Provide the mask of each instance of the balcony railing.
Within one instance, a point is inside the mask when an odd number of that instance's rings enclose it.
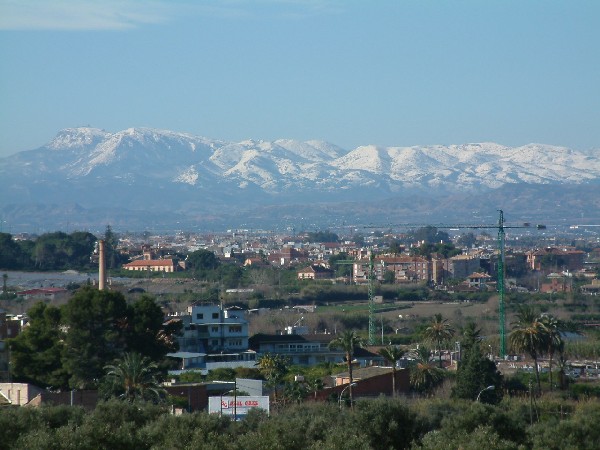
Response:
[[[327,348],[276,348],[272,350],[277,353],[307,353],[311,354],[316,353],[342,353],[342,352],[334,350]]]

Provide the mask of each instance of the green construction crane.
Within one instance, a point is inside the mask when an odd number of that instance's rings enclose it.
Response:
[[[504,286],[505,274],[505,231],[503,210],[499,210],[498,233],[498,247],[499,251],[497,272],[498,272],[497,276],[498,280],[497,288],[499,296],[499,322],[500,344],[500,349],[499,354],[501,358],[504,358],[506,354],[505,318],[505,290]]]
[[[505,225],[503,210],[498,210],[499,216],[497,225],[470,225],[448,226],[452,228],[469,228],[473,229],[482,228],[493,228],[498,230],[498,234],[497,238],[498,244],[497,286],[499,298],[499,327],[500,343],[499,356],[503,359],[506,355],[506,341],[505,318],[505,229],[509,228],[513,229],[518,228],[532,228],[528,222],[522,225]],[[546,225],[537,225],[536,229],[546,229]]]
[[[498,233],[498,249],[499,253],[498,257],[497,278],[497,288],[499,296],[499,325],[500,343],[499,356],[503,359],[506,355],[505,311],[505,229],[533,228],[530,223],[525,223],[522,225],[505,225],[503,210],[498,210],[499,214],[498,224],[492,225],[473,225],[457,224],[451,225],[447,224],[437,225],[430,225],[436,228],[449,229],[447,228],[458,229],[462,228],[473,229],[497,229]],[[401,226],[411,228],[419,226],[428,226],[426,225],[404,224],[394,224],[396,225],[376,226],[368,226],[364,228],[387,228],[392,226],[397,227]],[[535,228],[539,230],[546,229],[546,226],[538,224]],[[371,322],[370,324],[370,339],[371,337]]]
[[[373,284],[374,276],[374,255],[371,250],[369,253],[369,258],[367,278],[368,286],[368,309],[369,313],[368,334],[368,345],[375,345],[375,318],[374,295],[374,288]],[[335,262],[338,264],[354,264],[359,263],[359,260],[340,260]]]
[[[369,257],[368,276],[368,301],[369,313],[368,336],[368,345],[375,345],[375,321],[374,314],[375,316],[373,284],[374,274],[374,254],[371,250]]]

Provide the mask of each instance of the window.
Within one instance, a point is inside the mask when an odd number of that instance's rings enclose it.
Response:
[[[211,332],[216,333],[220,332],[219,331],[219,327],[218,326],[215,326],[211,327]]]
[[[203,314],[201,313],[197,313],[196,316],[197,320],[199,320],[203,319]]]
[[[229,326],[229,332],[232,333],[241,333],[242,331],[242,326],[238,325],[231,325],[233,326]]]
[[[218,319],[219,317],[219,313],[213,313],[212,316],[213,319]]]

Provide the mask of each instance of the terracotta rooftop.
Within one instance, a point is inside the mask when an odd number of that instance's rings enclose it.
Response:
[[[169,266],[174,265],[173,259],[165,259],[163,260],[136,260],[124,265],[123,267],[144,267],[165,266]]]

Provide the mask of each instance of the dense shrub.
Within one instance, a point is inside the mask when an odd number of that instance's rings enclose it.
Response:
[[[583,383],[576,383],[571,385],[569,390],[572,396],[576,399],[600,398],[600,385],[594,385]]]
[[[274,411],[270,417],[263,411],[252,411],[244,421],[234,422],[228,418],[203,412],[173,416],[166,408],[151,404],[113,400],[101,403],[91,413],[76,407],[0,408],[0,449],[149,449],[286,449],[402,449],[411,448],[434,449],[514,449],[519,448],[550,449],[595,449],[600,441],[600,404],[596,401],[575,402],[553,397],[534,401],[506,398],[497,406],[462,400],[420,399],[416,400],[380,398],[358,400],[354,409],[338,407],[337,402],[327,404],[310,402]]]
[[[559,450],[566,449],[576,449],[580,450],[593,449],[597,449],[600,442],[600,407],[597,401],[579,404],[576,410],[573,414],[567,414],[566,418],[557,415],[547,420],[536,424],[529,429],[529,437],[532,449],[537,449]]]
[[[351,428],[359,430],[369,444],[371,449],[408,448],[416,436],[416,414],[398,400],[392,400],[384,398],[373,400],[359,401],[356,406],[356,411],[350,419]]]

